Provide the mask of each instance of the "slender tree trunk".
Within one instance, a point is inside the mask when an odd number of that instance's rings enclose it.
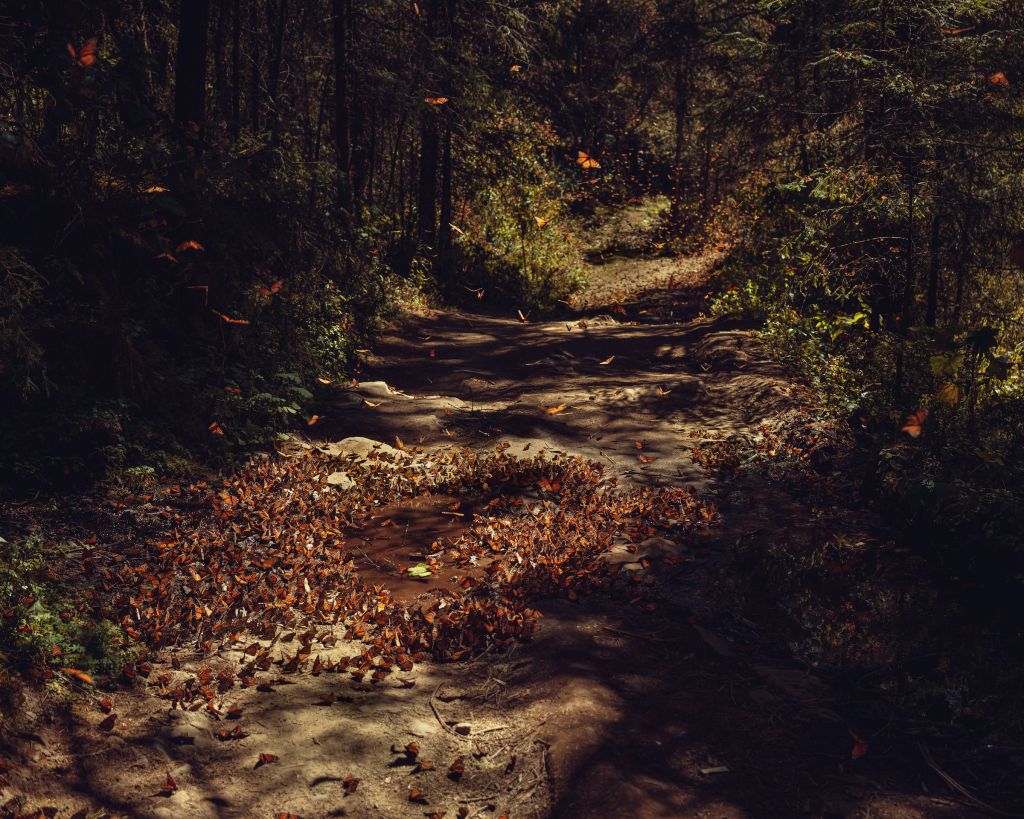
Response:
[[[452,130],[450,124],[445,129],[443,143],[441,165],[441,186],[440,219],[438,245],[439,249],[438,262],[435,272],[439,279],[450,272],[450,267],[452,260],[452,230],[451,223],[453,219],[453,167],[452,144]]]
[[[431,109],[422,111],[420,127],[420,152],[419,185],[417,201],[417,238],[418,242],[433,250],[436,246],[437,228],[437,180],[440,145],[438,123],[438,113]]]
[[[275,23],[270,19],[270,15],[274,9],[274,4],[268,6],[268,27],[273,33],[273,47],[268,74],[268,95],[269,105],[268,124],[271,145],[276,146],[280,139],[280,118],[279,103],[280,77],[283,58],[285,32],[287,20],[287,0],[276,0],[277,19]]]
[[[915,176],[908,161],[907,177],[908,181],[908,228],[906,248],[907,257],[903,289],[898,322],[898,330],[900,338],[896,359],[894,393],[896,399],[901,400],[904,383],[906,338],[913,323],[912,313],[916,288],[916,261],[915,226],[916,186]]]
[[[241,77],[240,64],[241,56],[240,45],[241,31],[240,0],[233,0],[232,13],[232,87],[231,110],[229,121],[229,131],[232,141],[238,141],[241,119]]]
[[[933,218],[929,247],[929,269],[925,325],[932,328],[936,325],[938,302],[938,294],[940,275],[941,226],[942,222],[940,215],[936,214]]]
[[[366,197],[370,171],[371,149],[368,144],[366,120],[367,106],[370,102],[361,91],[358,73],[357,74],[350,77],[350,87],[351,167],[350,174],[352,189],[354,216],[357,223],[360,219]],[[344,0],[347,8],[349,47],[358,34],[357,26],[360,20],[353,14],[352,0]]]
[[[250,9],[250,43],[249,52],[251,63],[248,103],[248,117],[251,130],[255,134],[259,132],[261,123],[261,88],[262,84],[261,71],[260,26],[259,4],[258,0],[253,0]]]
[[[353,204],[351,177],[351,164],[350,119],[348,84],[348,12],[346,0],[332,0],[333,22],[332,32],[333,36],[335,97],[334,104],[334,129],[338,185],[337,197],[339,206],[343,213],[343,217],[351,233]]]
[[[228,68],[226,60],[225,45],[227,34],[227,18],[230,12],[229,0],[217,0],[217,22],[214,30],[213,47],[214,75],[214,87],[217,103],[217,121],[229,122],[230,117],[230,90],[228,86]]]
[[[416,203],[417,224],[416,233],[417,242],[432,251],[437,249],[437,181],[440,152],[439,124],[440,112],[436,110],[439,106],[429,105],[421,112],[420,121],[419,182]],[[419,57],[425,78],[425,90],[431,93],[437,93],[439,89],[431,85],[435,69],[434,48],[442,21],[442,0],[430,0],[427,5],[427,11],[424,23],[423,40],[424,46]]]
[[[201,136],[205,123],[207,44],[207,33],[209,13],[209,0],[182,0],[180,10],[175,75],[175,120],[179,125],[188,127],[195,126]]]
[[[670,217],[673,227],[677,229],[682,228],[682,217],[684,182],[683,158],[686,135],[686,129],[689,117],[688,55],[680,54],[676,62],[674,74],[674,150],[672,191],[670,203]]]

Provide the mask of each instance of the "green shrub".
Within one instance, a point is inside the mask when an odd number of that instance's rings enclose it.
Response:
[[[0,661],[10,670],[36,672],[45,668],[73,668],[91,675],[108,675],[116,673],[137,655],[132,643],[119,626],[93,612],[87,603],[52,567],[59,550],[36,537],[25,537],[10,543],[0,539],[0,546],[5,554],[0,566]]]

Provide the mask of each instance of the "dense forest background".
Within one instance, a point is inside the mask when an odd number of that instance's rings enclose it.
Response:
[[[558,310],[580,284],[580,247],[595,209],[649,196],[668,198],[660,239],[666,254],[719,241],[729,247],[707,311],[756,317],[767,345],[812,383],[828,413],[847,427],[870,495],[900,544],[927,562],[962,604],[987,612],[977,642],[1013,645],[1024,621],[1024,107],[1024,6],[1008,0],[537,0],[380,0],[8,1],[0,16],[0,479],[11,494],[188,472],[197,461],[227,459],[309,424],[322,391],[357,375],[358,355],[381,323],[402,306],[463,302],[535,314]],[[999,667],[999,711],[1024,725],[1021,663]]]

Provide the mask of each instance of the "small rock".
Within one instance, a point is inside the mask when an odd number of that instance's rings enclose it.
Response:
[[[342,491],[346,491],[355,487],[356,483],[345,471],[339,471],[330,474],[327,478],[327,483]]]

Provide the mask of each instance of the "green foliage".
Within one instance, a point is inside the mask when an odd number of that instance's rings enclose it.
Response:
[[[550,130],[515,111],[504,111],[482,127],[477,143],[468,150],[459,170],[474,179],[474,197],[464,205],[462,223],[455,244],[460,254],[456,281],[464,286],[493,288],[495,296],[522,308],[552,308],[557,300],[565,300],[581,286],[581,246],[576,233],[577,227],[564,202],[554,164],[545,153],[554,138]]]
[[[38,537],[27,537],[11,543],[0,540],[0,546],[5,552],[0,568],[0,662],[8,668],[23,671],[44,668],[73,668],[89,674],[113,675],[136,656],[136,651],[120,627],[106,619],[99,617],[63,583],[68,579],[58,577],[50,567],[56,547],[45,543]]]

